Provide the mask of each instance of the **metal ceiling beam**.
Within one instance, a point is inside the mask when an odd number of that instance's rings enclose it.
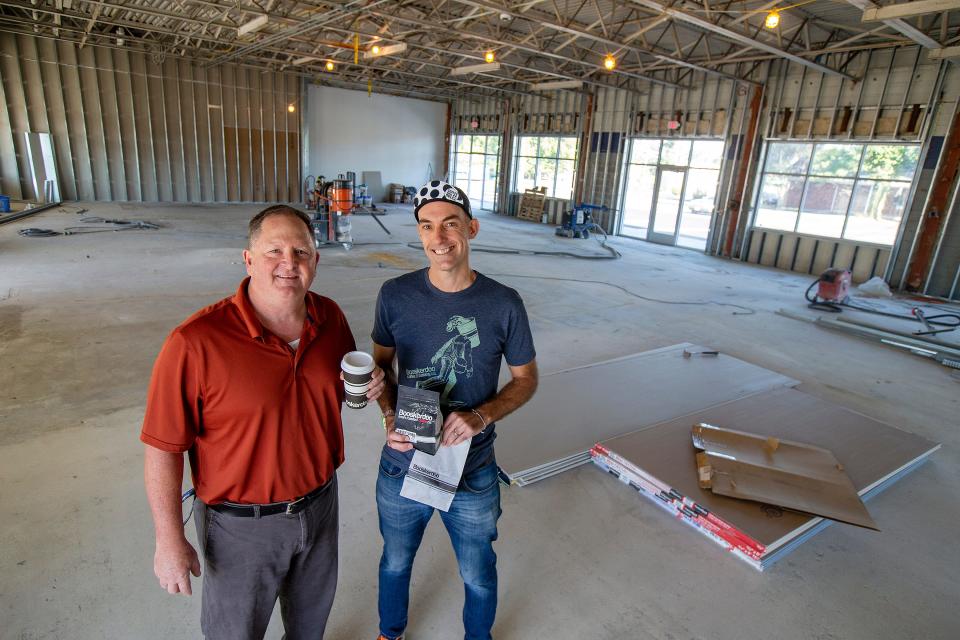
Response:
[[[485,35],[467,31],[459,31],[456,36],[478,40],[504,47],[510,47],[542,57],[546,57],[589,67],[594,70],[598,64],[528,46],[521,43],[501,40]],[[619,69],[615,69],[612,73],[621,75],[673,88],[684,88],[682,85],[642,73],[637,73]],[[532,72],[545,74],[570,80],[579,80],[599,86],[610,86],[605,84],[590,81],[583,78],[563,73],[507,63],[500,60],[503,65]],[[446,49],[432,48],[437,52],[478,59],[483,59],[478,55],[471,55],[458,51]],[[399,18],[371,10],[370,14],[387,19],[392,19],[402,22],[421,24],[417,21]],[[413,45],[408,41],[413,46],[424,46],[422,45]]]
[[[960,57],[960,46],[953,46],[944,48],[934,49],[929,52],[929,60],[946,59],[951,59]]]
[[[918,44],[929,49],[935,49],[940,47],[939,43],[908,23],[901,19],[894,19],[881,20],[886,25],[906,36]],[[879,8],[877,4],[871,0],[847,0],[848,3],[864,11],[871,9]]]
[[[439,81],[459,86],[479,88],[502,94],[538,95],[531,92],[508,89],[491,85],[483,85],[467,81],[437,76],[429,76],[393,69],[386,69],[370,65],[360,64],[355,65],[351,62],[339,61],[339,64],[353,66],[363,70],[381,72],[387,71],[401,75],[407,75],[430,81]],[[106,39],[107,43],[98,43],[94,46],[109,46],[109,48],[125,49],[144,54],[148,52],[129,47],[115,47],[112,42],[116,35],[110,34],[93,33],[89,36]],[[78,39],[72,40],[65,36],[60,39],[80,42],[80,36],[86,36],[81,26],[60,25],[60,30],[67,32],[78,32]],[[51,9],[42,9],[43,13],[59,15],[79,20],[86,18],[70,15],[65,12],[57,13]],[[105,24],[130,28],[137,28],[136,23],[106,21]],[[281,49],[271,48],[265,48],[264,51],[281,55],[290,53]],[[450,66],[424,61],[415,62],[450,70]],[[158,31],[155,26],[152,32],[170,36],[176,33],[168,31]],[[144,42],[136,37],[127,34],[126,38],[132,42]],[[456,91],[456,87],[438,87],[436,89]],[[279,61],[260,59],[260,64]],[[383,78],[378,75],[372,79],[382,82]],[[9,2],[3,1],[0,6],[11,6]],[[205,37],[201,40],[216,42],[211,38]],[[22,24],[35,24],[25,19]],[[311,74],[311,78],[316,76]]]
[[[109,2],[102,2],[98,0],[77,0],[88,5],[100,6],[104,9],[110,9],[119,12],[138,14],[164,19],[177,20],[177,21],[196,24],[201,26],[206,25],[217,26],[227,28],[236,29],[238,25],[189,17],[182,14],[159,10],[149,6],[129,5],[118,4]],[[149,30],[154,26],[151,23],[141,22],[139,28],[143,30]],[[81,11],[78,7],[76,11]]]
[[[533,16],[518,12],[508,7],[501,6],[484,0],[454,0],[459,3],[497,11],[510,16],[539,24],[555,30],[595,41],[617,49],[624,49],[632,51],[638,54],[652,57],[677,65],[697,70],[715,76],[740,81],[747,81],[734,75],[699,65],[652,50],[624,43],[548,20],[539,16]]]
[[[212,47],[223,42],[212,35],[196,34],[184,34],[175,30],[175,27],[163,27],[131,21],[128,16],[121,16],[114,18],[106,18],[101,15],[98,19],[98,24],[110,27],[121,27],[128,30],[125,39],[131,42],[140,42],[147,46],[156,46],[158,42],[150,42],[134,37],[131,31],[173,38],[186,37],[198,44],[203,43]],[[66,9],[38,8],[32,11],[52,15],[56,18],[60,18],[84,22],[89,18],[86,14],[72,12]],[[266,47],[262,50],[280,55],[284,55],[290,52],[284,49]],[[9,0],[0,0],[0,6],[22,8],[21,6]],[[83,31],[82,27],[71,27],[61,21],[58,26],[67,30]],[[130,47],[119,47],[142,53],[147,52]],[[115,38],[115,34],[99,34],[105,37]],[[0,18],[10,20],[11,16],[0,16]],[[174,48],[180,48],[181,44],[170,45]],[[211,51],[204,48],[203,53]]]
[[[464,96],[458,94],[456,87],[432,85],[423,85],[412,82],[401,85],[395,85],[388,79],[377,76],[370,78],[361,77],[359,82],[337,76],[303,72],[286,72],[291,75],[301,76],[313,81],[321,77],[325,83],[353,83],[366,89],[365,83],[368,79],[373,81],[375,86],[379,84],[392,87],[398,86],[394,91],[425,95],[430,95],[434,98],[457,99]],[[81,28],[62,27],[61,30],[68,33],[57,37],[36,33],[29,28],[31,22],[24,20],[25,29],[13,29],[0,25],[0,32],[12,33],[79,44],[82,33]],[[103,42],[90,43],[92,46],[131,51],[141,54],[147,54],[143,51],[114,45],[115,37],[105,34],[93,33],[91,38],[102,38]],[[254,59],[249,62],[234,63],[239,67],[261,71],[264,66],[255,64],[258,60]],[[493,91],[502,91],[491,87],[464,82],[455,83],[474,86]],[[419,79],[428,80],[434,79],[441,80],[447,79],[427,77],[420,75]],[[173,58],[189,60],[189,58],[173,55]],[[70,37],[69,32],[77,32],[78,36]],[[138,38],[127,38],[138,42]],[[262,59],[261,63],[268,62]]]
[[[744,34],[726,28],[685,12],[668,7],[654,0],[631,0],[631,3],[668,16],[674,20],[685,23],[716,34],[731,41],[770,53],[823,73],[848,79],[855,80],[853,76],[806,59],[771,45],[756,40]]]
[[[528,72],[569,80],[579,80],[598,87],[617,88],[609,84],[595,81],[565,73],[525,66],[507,62],[499,59],[502,66]],[[406,42],[409,48],[421,49],[435,53],[457,56],[468,59],[483,60],[483,56],[462,51],[458,51],[415,42],[408,40],[403,41],[395,38],[379,36],[382,41],[389,42]],[[685,86],[645,75],[622,70],[620,75],[675,88],[686,88]],[[425,64],[450,68],[443,65],[418,59],[403,57],[394,60],[415,64]],[[334,27],[326,27],[332,31],[341,31],[347,34],[347,30]],[[362,36],[371,36],[376,35],[358,31],[348,33],[357,33]],[[526,84],[533,81],[519,80],[512,81]],[[597,66],[585,62],[593,69]],[[506,45],[513,46],[511,42]],[[569,61],[580,62],[573,59]]]
[[[345,17],[365,10],[384,3],[390,0],[374,0],[368,4],[364,4],[367,0],[353,0],[339,7],[342,11],[330,13],[318,13],[310,18],[281,31],[271,34],[252,43],[220,56],[206,66],[214,66],[230,61],[271,45],[280,43],[293,37],[304,35]]]
[[[79,45],[79,49],[83,49],[89,35],[103,7],[102,3],[95,6],[93,14],[84,30],[85,32]]]
[[[725,64],[727,58],[731,57],[729,51],[719,59],[711,57],[710,52],[710,43],[707,33],[703,33],[700,39],[691,42],[684,46],[682,50],[676,53],[682,53],[690,48],[694,50],[703,42],[706,54],[705,58],[693,60],[706,64]],[[747,21],[754,15],[761,12],[766,11],[779,4],[782,0],[771,0],[756,8],[751,12],[745,12],[739,17],[730,20],[725,23],[727,27],[734,26]],[[670,20],[669,16],[662,16],[649,24],[658,23],[665,20]],[[735,63],[738,61],[731,61]]]
[[[960,9],[960,0],[912,0],[908,2],[863,10],[862,22],[880,21],[905,18]]]
[[[801,55],[816,55],[841,53],[862,52],[873,50],[890,49],[905,46],[903,42],[887,41],[867,44],[844,46],[836,48],[831,47],[814,52],[804,53]],[[774,59],[773,55],[757,53],[759,55],[738,57],[730,62],[759,62]],[[906,46],[913,46],[908,43]]]

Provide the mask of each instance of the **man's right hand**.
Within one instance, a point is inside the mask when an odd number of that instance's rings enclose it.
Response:
[[[385,416],[386,442],[389,447],[398,451],[405,452],[414,448],[412,443],[404,436],[395,432],[395,416],[391,415]]]
[[[154,571],[161,587],[171,594],[181,593],[192,596],[190,573],[197,577],[201,576],[201,568],[197,552],[185,537],[181,536],[177,539],[166,541],[157,540],[154,563]]]

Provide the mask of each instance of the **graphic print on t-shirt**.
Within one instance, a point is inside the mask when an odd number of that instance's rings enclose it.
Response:
[[[430,376],[417,382],[417,387],[440,392],[440,404],[449,411],[465,406],[463,402],[448,399],[459,378],[470,378],[473,374],[473,365],[472,350],[480,346],[480,338],[475,318],[453,315],[446,324],[446,332],[454,334],[440,348],[431,359],[432,366],[407,371],[408,377],[414,378],[426,374]]]

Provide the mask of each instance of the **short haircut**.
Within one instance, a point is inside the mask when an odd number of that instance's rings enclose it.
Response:
[[[311,238],[313,237],[313,230],[310,218],[302,211],[286,204],[276,204],[268,207],[256,214],[250,221],[248,225],[248,247],[252,245],[256,237],[260,231],[264,221],[268,218],[273,216],[282,215],[293,216],[300,220],[305,226]]]

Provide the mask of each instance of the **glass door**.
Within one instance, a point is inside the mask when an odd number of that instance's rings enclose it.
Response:
[[[635,137],[631,142],[629,158],[625,160],[623,196],[617,233],[624,236],[701,250],[705,249],[711,221],[714,211],[720,172],[725,148],[723,140],[644,139]]]
[[[628,164],[626,183],[626,196],[623,203],[623,215],[620,232],[623,235],[646,240],[648,232],[650,216],[653,206],[655,184],[656,184],[656,166],[635,165]]]
[[[688,173],[676,245],[699,250],[705,250],[711,221],[713,215],[720,170],[691,168]]]
[[[654,205],[652,213],[652,223],[647,236],[648,241],[671,245],[675,244],[687,172],[686,168],[670,166],[660,166],[657,170],[657,178]]]

